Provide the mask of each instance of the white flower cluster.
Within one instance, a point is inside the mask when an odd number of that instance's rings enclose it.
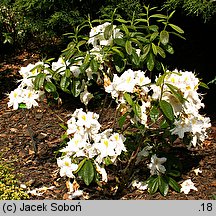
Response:
[[[102,24],[92,28],[89,35],[90,39],[89,37],[88,43],[93,45],[94,48],[102,46],[107,46],[111,45],[114,38],[118,38],[122,37],[122,34],[119,29],[118,30],[114,24],[112,27],[112,33],[108,39],[105,39],[104,34],[106,27],[111,25],[111,23],[107,22],[106,22]]]
[[[201,100],[202,99],[200,93],[197,92],[199,84],[199,79],[191,72],[185,71],[187,72],[178,71],[176,70],[172,72],[167,71],[167,74],[164,78],[164,82],[163,87],[159,85],[153,84],[149,78],[145,76],[145,73],[141,71],[134,71],[130,69],[123,73],[120,77],[114,73],[113,81],[111,82],[105,75],[104,83],[104,87],[106,92],[111,93],[112,98],[116,99],[116,100],[121,106],[126,103],[126,102],[123,96],[124,93],[138,93],[141,104],[140,105],[140,115],[138,118],[136,115],[132,121],[139,122],[147,127],[148,111],[150,109],[152,101],[161,99],[166,101],[170,103],[173,108],[175,119],[174,123],[175,127],[171,130],[172,134],[177,134],[180,138],[184,138],[186,132],[192,135],[192,139],[191,143],[194,147],[205,140],[207,136],[207,128],[211,127],[210,119],[199,114],[199,109],[205,106],[204,105]],[[179,98],[172,92],[170,88],[178,93]],[[149,92],[151,89],[153,93],[150,97]],[[162,77],[157,77],[156,81],[161,78]]]
[[[62,176],[67,176],[73,178],[74,176],[72,172],[77,169],[77,165],[83,158],[94,159],[95,166],[97,171],[102,175],[102,180],[107,182],[107,177],[106,170],[102,167],[106,164],[106,160],[108,157],[113,164],[116,160],[116,159],[122,152],[127,150],[124,145],[125,138],[120,134],[116,133],[112,133],[112,129],[108,129],[99,134],[99,131],[101,126],[98,121],[99,115],[95,113],[91,112],[85,112],[81,109],[77,109],[72,115],[72,116],[67,123],[68,127],[67,132],[68,135],[72,136],[67,144],[67,146],[60,151],[65,153],[61,158],[58,158],[58,164],[61,169],[59,174]],[[78,163],[71,163],[71,157],[75,161]]]
[[[133,121],[138,121],[142,124],[148,126],[146,125],[147,121],[147,116],[146,111],[150,106],[150,98],[148,95],[148,91],[149,93],[150,89],[149,85],[151,84],[151,80],[147,77],[143,71],[137,70],[139,71],[134,71],[130,69],[129,69],[123,73],[120,77],[116,74],[114,74],[113,81],[109,83],[109,85],[104,86],[106,92],[111,93],[112,98],[116,99],[118,103],[122,104],[120,105],[126,104],[126,102],[123,96],[124,93],[134,93],[138,92],[141,98],[141,103],[140,108],[141,110],[139,118],[137,115]]]
[[[45,93],[44,92],[40,90],[34,90],[34,80],[35,80],[34,76],[39,75],[37,74],[41,72],[37,68],[38,65],[44,65],[45,68],[49,66],[47,65],[42,62],[39,62],[35,64],[29,64],[29,65],[25,67],[21,67],[20,71],[19,72],[20,74],[23,78],[19,81],[20,83],[18,87],[9,94],[8,95],[9,99],[8,106],[11,107],[11,105],[15,111],[19,108],[19,104],[23,103],[24,104],[25,104],[27,109],[29,109],[35,106],[39,106],[37,101],[39,101],[41,96]],[[47,73],[46,69],[44,72]]]
[[[64,73],[67,68],[69,68],[71,73],[72,73],[74,77],[78,77],[81,72],[80,70],[80,66],[82,63],[83,58],[82,60],[82,58],[78,59],[77,58],[75,63],[71,65],[72,64],[68,61],[65,61],[64,58],[60,57],[59,58],[57,62],[52,62],[52,70],[54,71],[58,71],[59,75],[60,74]]]
[[[184,72],[177,70],[165,77],[165,83],[167,83],[177,87],[179,90],[179,94],[183,95],[184,100],[183,104],[173,96],[169,91],[168,87],[166,85],[164,90],[163,99],[168,101],[172,106],[175,114],[177,118],[174,123],[175,127],[172,131],[172,134],[175,134],[182,138],[184,137],[185,133],[189,133],[192,135],[192,139],[191,143],[194,147],[201,142],[201,143],[206,139],[207,135],[206,129],[211,126],[210,122],[210,118],[202,116],[199,112],[199,108],[204,107],[204,105],[201,100],[202,99],[200,93],[197,92],[199,84],[199,79],[195,77],[194,73],[186,71]]]

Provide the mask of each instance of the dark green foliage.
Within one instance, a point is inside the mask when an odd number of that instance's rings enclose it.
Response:
[[[166,0],[164,4],[164,8],[172,10],[175,9],[180,9],[184,11],[187,15],[199,16],[202,17],[203,20],[206,21],[210,19],[215,15],[216,11],[216,2],[213,0]]]

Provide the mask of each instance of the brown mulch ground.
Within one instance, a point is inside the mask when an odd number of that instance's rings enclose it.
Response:
[[[27,53],[23,53],[17,57],[10,60],[0,62],[0,150],[3,160],[7,163],[13,163],[17,173],[21,173],[18,178],[20,182],[27,185],[30,189],[39,188],[44,186],[49,187],[54,186],[52,189],[48,190],[41,196],[30,196],[30,199],[66,199],[67,188],[65,187],[66,179],[60,178],[56,161],[56,151],[59,147],[61,142],[60,136],[65,132],[59,125],[59,124],[67,121],[74,109],[81,106],[78,101],[67,101],[60,106],[49,105],[41,102],[41,106],[25,112],[22,110],[13,111],[7,107],[8,100],[5,94],[16,88],[16,81],[19,77],[17,73],[20,67],[36,60],[38,56],[33,56]],[[191,178],[198,190],[199,191],[193,191],[187,195],[169,190],[168,196],[164,197],[158,193],[150,195],[145,191],[141,191],[128,187],[122,188],[116,190],[116,185],[119,180],[112,177],[112,170],[107,170],[110,174],[110,184],[106,186],[103,191],[95,185],[87,189],[83,184],[81,189],[88,193],[89,199],[158,199],[156,200],[167,199],[177,200],[184,199],[212,199],[212,194],[216,195],[216,125],[215,118],[213,115],[212,126],[209,138],[205,142],[203,148],[188,150],[184,148],[177,146],[174,150],[182,159],[184,170],[180,180],[181,181]],[[38,147],[38,156],[35,158],[31,139],[28,133],[28,129],[25,115],[26,115],[34,135],[34,139]],[[113,111],[111,108],[105,111],[106,115],[103,118],[103,123],[105,126],[111,122],[113,117]],[[203,172],[196,177],[193,169],[200,168]],[[137,176],[142,177],[142,169],[135,170]],[[116,169],[119,167],[114,167],[115,173],[120,174]]]

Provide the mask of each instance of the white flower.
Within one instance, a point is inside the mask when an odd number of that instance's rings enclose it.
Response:
[[[38,106],[38,104],[36,100],[39,100],[39,96],[40,96],[38,91],[27,89],[23,89],[23,103],[25,103],[27,108],[28,109],[29,109],[35,106]]]
[[[113,40],[113,38],[121,38],[123,36],[119,29],[118,30],[114,24],[113,27],[113,34],[109,37],[111,38],[105,39],[104,34],[105,28],[110,25],[112,24],[108,22],[106,22],[102,24],[92,28],[89,35],[90,39],[89,37],[88,43],[93,45],[93,47],[107,46],[111,44]]]
[[[203,172],[198,168],[193,170],[194,171],[196,175],[200,175],[198,174]]]
[[[148,157],[152,148],[154,147],[151,146],[145,146],[137,155],[136,162],[134,163],[138,164],[141,160],[143,157]]]
[[[77,164],[72,163],[70,157],[66,157],[68,156],[64,157],[63,159],[61,158],[57,158],[57,163],[60,168],[60,175],[61,177],[66,176],[70,178],[74,178],[74,176],[72,172],[77,170],[78,166]]]
[[[129,69],[123,73],[120,77],[120,81],[117,86],[117,90],[123,92],[127,92],[132,93],[134,88],[136,84],[135,75],[133,70]]]
[[[83,103],[87,106],[89,102],[93,97],[93,94],[89,93],[87,89],[87,87],[86,85],[84,90],[80,95],[80,99],[82,103]]]
[[[58,72],[61,72],[66,70],[66,64],[65,60],[61,57],[60,57],[57,62],[52,62],[52,70],[54,71],[58,70]]]
[[[195,186],[193,182],[192,183],[191,179],[187,179],[189,180],[185,180],[181,185],[181,189],[180,192],[185,192],[183,193],[187,194],[191,191],[189,190],[193,190],[197,191],[198,190]]]
[[[152,163],[148,164],[148,167],[150,170],[151,175],[160,175],[158,174],[163,173],[163,175],[166,171],[166,169],[162,164],[166,162],[167,160],[168,159],[164,157],[160,158],[159,158],[154,154],[151,158],[151,162]]]
[[[144,182],[139,182],[138,180],[134,180],[132,183],[132,187],[134,187],[140,190],[147,190],[148,188],[148,184],[147,184]]]
[[[99,165],[96,161],[94,162],[96,166],[96,171],[100,174],[102,175],[102,180],[103,182],[107,182],[108,180],[107,173],[105,169],[99,166]]]
[[[16,110],[18,109],[19,105],[19,103],[22,103],[23,99],[22,94],[23,96],[23,89],[19,88],[15,89],[14,91],[10,91],[12,92],[8,95],[9,99],[8,106],[9,107],[13,106],[13,109]]]
[[[138,71],[134,71],[135,80],[136,84],[137,85],[141,87],[143,86],[151,83],[151,80],[147,77],[146,77],[144,72],[139,70]]]

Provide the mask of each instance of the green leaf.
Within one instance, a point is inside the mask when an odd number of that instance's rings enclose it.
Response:
[[[112,50],[116,53],[122,58],[124,58],[124,53],[120,51],[117,47],[112,47]]]
[[[125,93],[124,92],[124,97],[126,101],[127,101],[129,105],[133,106],[134,104],[134,103],[130,95],[131,94]]]
[[[158,36],[159,32],[155,31],[157,32],[152,33],[150,39],[150,41],[152,41]]]
[[[127,36],[129,36],[129,31],[126,25],[122,24],[122,28],[126,35]]]
[[[23,109],[27,108],[26,104],[24,103],[19,103],[18,108]]]
[[[160,124],[160,128],[163,129],[164,129],[168,128],[169,124],[167,122],[165,118]]]
[[[173,109],[171,105],[171,104],[164,100],[161,100],[159,103],[161,109],[166,118],[170,120],[172,123],[174,120],[174,114]]]
[[[179,171],[175,170],[170,170],[167,174],[172,176],[175,177],[179,177],[181,175]]]
[[[140,63],[140,59],[135,50],[135,48],[132,52],[132,62],[136,65],[138,66]]]
[[[180,192],[181,187],[180,186],[173,178],[166,176],[167,181],[170,187],[172,187],[176,192]]]
[[[126,113],[118,119],[118,123],[120,128],[122,129],[127,117],[128,113]]]
[[[42,73],[39,73],[36,77],[34,81],[34,86],[35,90],[39,90],[43,85],[45,80],[46,74]]]
[[[156,121],[158,118],[160,113],[159,112],[157,107],[156,106],[152,106],[151,110],[150,111],[150,117],[153,122],[157,122]]]
[[[69,78],[71,76],[71,72],[69,68],[68,67],[65,71],[65,76]]]
[[[160,193],[164,196],[166,196],[168,192],[169,188],[169,185],[166,178],[162,176],[158,176],[159,182],[158,182]]]
[[[153,42],[152,44],[152,48],[154,55],[157,55],[157,47]]]
[[[134,112],[135,116],[136,115],[139,119],[141,115],[141,108],[139,104],[137,103],[133,103],[132,108]]]
[[[156,49],[157,47],[157,51],[162,58],[165,58],[166,56],[165,52],[164,51],[161,47],[157,46]]]
[[[113,57],[115,68],[117,71],[118,72],[120,73],[121,72],[125,69],[126,63],[126,59],[124,59],[118,55],[116,54],[114,55],[113,56]]]
[[[178,88],[172,85],[173,84],[166,83],[166,84],[170,90],[178,100],[182,103],[185,101],[184,96],[183,98],[182,94],[178,93],[180,92]]]
[[[58,92],[56,90],[55,92],[51,92],[52,95],[55,100],[58,100],[59,96]]]
[[[88,158],[84,158],[78,165],[77,171],[76,169],[73,173],[75,174],[79,172],[85,163],[87,159]]]
[[[84,40],[82,40],[78,42],[77,47],[78,48],[86,43],[86,41]]]
[[[90,66],[93,72],[97,72],[99,68],[99,65],[95,59],[92,59],[90,63]]]
[[[130,21],[127,21],[121,18],[118,18],[116,19],[115,20],[122,23],[128,23]]]
[[[169,34],[166,30],[162,30],[160,33],[160,40],[163,45],[166,45],[169,41]]]
[[[81,81],[79,80],[73,79],[72,82],[71,89],[71,93],[72,93],[74,97],[76,97],[80,95],[82,89],[81,88]]]
[[[105,30],[104,31],[104,38],[107,40],[112,36],[113,26],[111,23],[110,25],[106,26]]]
[[[175,13],[175,9],[174,11],[172,11],[168,17],[170,19],[173,15]]]
[[[51,92],[55,92],[56,90],[56,86],[51,82],[46,82],[44,86],[45,90],[49,93]]]
[[[162,14],[154,14],[149,17],[150,18],[154,18],[167,19],[167,16],[166,16]]]
[[[150,30],[154,32],[158,31],[159,27],[156,25],[152,25],[148,27],[149,29]]]
[[[153,194],[157,192],[159,185],[159,180],[158,176],[154,175],[155,176],[151,176],[148,181],[148,190],[150,194]]]
[[[179,33],[182,34],[184,33],[184,30],[179,27],[179,26],[172,24],[168,24],[170,27]]]
[[[204,88],[209,89],[208,85],[206,83],[202,82],[200,82],[199,85]]]
[[[69,129],[68,128],[67,126],[62,123],[59,123],[59,126],[65,130]]]
[[[87,186],[90,185],[90,184],[93,180],[94,179],[95,171],[94,167],[91,161],[90,160],[86,160],[83,166],[82,167],[82,171],[83,171],[82,175],[84,182]]]
[[[127,55],[131,55],[132,53],[132,48],[131,41],[127,40],[125,44],[125,48],[127,53],[129,54]]]
[[[114,41],[116,44],[122,47],[125,47],[125,40],[121,38],[115,38]]]
[[[108,166],[111,164],[113,164],[113,163],[109,157],[108,155],[106,158],[104,158],[105,165]]]
[[[149,53],[151,48],[151,44],[146,44],[143,48],[143,53],[144,53],[141,57],[142,60],[144,60],[147,56]]]
[[[60,83],[60,86],[62,90],[69,93],[69,90],[67,89],[70,84],[70,79],[67,77],[66,76],[62,76]]]
[[[150,53],[147,58],[147,67],[149,71],[152,71],[154,68],[154,57],[152,53]]]
[[[168,44],[165,46],[166,51],[171,54],[174,54],[174,50],[172,46]]]

